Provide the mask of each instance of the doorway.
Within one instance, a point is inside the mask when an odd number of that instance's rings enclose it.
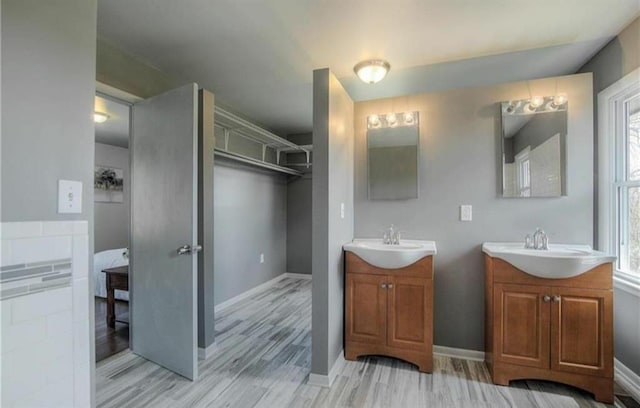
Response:
[[[130,160],[129,144],[130,140],[130,103],[99,93],[95,97],[94,109],[95,135],[94,198],[94,244],[93,269],[95,316],[95,356],[97,362],[129,348],[129,333],[130,329],[128,277],[131,197]]]

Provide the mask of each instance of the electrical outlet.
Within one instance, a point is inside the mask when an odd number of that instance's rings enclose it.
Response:
[[[264,263],[264,255],[262,252],[260,255],[260,262],[261,264]]]
[[[472,221],[472,206],[470,205],[461,205],[460,208],[460,221]]]

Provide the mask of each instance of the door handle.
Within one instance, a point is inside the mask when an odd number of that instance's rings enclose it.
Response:
[[[200,245],[194,245],[193,247],[190,245],[183,245],[177,249],[177,254],[180,255],[194,254],[202,250],[202,246]]]

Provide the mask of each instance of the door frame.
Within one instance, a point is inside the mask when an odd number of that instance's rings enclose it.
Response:
[[[129,138],[131,138],[132,128],[132,105],[138,101],[143,100],[143,98],[121,90],[98,81],[97,80],[94,95],[128,106],[129,110]],[[90,308],[89,313],[90,337],[90,381],[91,387],[90,389],[91,401],[95,402],[96,388],[96,380],[95,382],[96,370],[95,339],[95,300],[89,303]],[[89,293],[95,295],[95,283],[93,269],[93,257],[90,253],[89,262],[89,277],[88,281],[89,289]],[[95,240],[95,229],[93,224],[91,230],[91,237],[92,247]],[[132,157],[129,150],[129,165],[131,168]],[[129,228],[129,243],[131,243],[131,228]],[[129,320],[130,332],[134,321]],[[130,176],[130,190],[134,187]],[[130,226],[132,222],[131,212],[130,211],[129,220]],[[94,132],[94,145],[95,143],[95,130]],[[94,153],[94,166],[95,164],[95,151]]]

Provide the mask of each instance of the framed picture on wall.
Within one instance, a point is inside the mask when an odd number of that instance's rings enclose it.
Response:
[[[94,173],[94,202],[123,203],[124,173],[122,169],[99,165],[96,165]]]

